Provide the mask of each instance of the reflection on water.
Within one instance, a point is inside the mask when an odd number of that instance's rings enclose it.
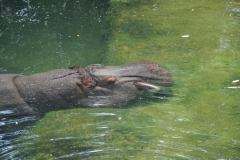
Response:
[[[28,135],[30,127],[33,123],[34,122],[40,118],[37,116],[23,116],[21,117],[1,118],[0,125],[0,158],[3,159],[11,159],[16,158],[15,155],[19,154],[22,152],[18,149],[22,146],[30,142],[35,136],[28,136],[28,138],[22,139],[18,138],[19,136],[24,135]],[[2,114],[1,117],[4,117]]]
[[[239,79],[240,55],[239,9],[240,5],[239,1],[220,1],[214,0],[192,1],[134,0],[110,0],[109,4],[104,1],[72,1],[64,0],[55,2],[49,1],[7,1],[0,1],[1,10],[0,33],[0,73],[20,73],[29,74],[57,68],[66,68],[70,66],[105,62],[103,63],[114,65],[131,61],[147,60],[157,62],[171,69],[175,78],[175,84],[172,88],[175,97],[158,94],[136,100],[124,108],[108,108],[94,109],[84,108],[52,112],[48,113],[42,118],[32,116],[7,118],[1,119],[0,124],[1,129],[0,154],[0,159],[141,159],[240,159],[239,118],[240,112],[239,97],[240,89],[231,90],[225,87],[232,86],[231,81]],[[112,31],[112,36],[109,40],[109,23],[111,23]],[[110,22],[106,21],[106,17]]]

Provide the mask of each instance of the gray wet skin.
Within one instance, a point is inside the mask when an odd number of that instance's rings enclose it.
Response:
[[[173,85],[173,77],[165,68],[160,66],[157,64],[149,62],[135,62],[119,66],[103,66],[99,64],[94,64],[83,68],[77,67],[71,67],[68,69],[59,69],[27,76],[21,76],[13,74],[4,74],[0,75],[0,111],[15,115],[16,114],[24,114],[45,113],[49,111],[77,107],[117,107],[126,104],[129,100],[133,99],[138,95],[140,95],[147,91],[154,92],[162,89],[160,87],[169,87]]]

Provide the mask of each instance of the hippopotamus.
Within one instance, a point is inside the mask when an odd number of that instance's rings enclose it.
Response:
[[[173,85],[173,76],[167,69],[155,63],[149,62],[134,62],[119,66],[105,66],[98,64],[94,64],[84,67],[71,67],[67,69],[58,69],[36,74],[23,76],[16,74],[0,74],[0,115],[19,115],[43,113],[50,111],[69,108],[80,107],[115,107],[125,105],[128,101],[145,92],[153,92],[161,90],[161,87],[168,87]]]

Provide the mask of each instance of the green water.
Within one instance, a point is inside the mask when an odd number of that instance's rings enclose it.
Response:
[[[34,34],[28,35],[29,30],[25,31],[27,35],[17,43],[7,47],[1,53],[0,63],[4,74],[14,71],[26,73],[44,71],[50,69],[67,67],[71,65],[86,65],[92,63],[101,63],[105,65],[117,65],[133,61],[152,61],[167,67],[173,74],[175,78],[175,83],[172,89],[174,96],[166,100],[162,100],[157,96],[150,98],[138,99],[123,108],[78,109],[50,112],[35,124],[29,135],[22,136],[17,149],[21,152],[17,156],[29,159],[118,159],[240,159],[240,104],[238,98],[240,94],[240,89],[227,89],[226,87],[240,85],[231,81],[240,79],[240,23],[240,1],[204,0],[200,1],[186,0],[173,1],[153,0],[148,1],[140,0],[123,1],[119,0],[112,0],[107,10],[106,23],[99,23],[97,18],[93,18],[83,22],[89,25],[83,27],[82,31],[78,31],[79,27],[75,21],[60,19],[62,25],[57,24],[50,27],[42,26],[36,28]],[[111,35],[111,39],[104,44],[102,38],[106,33]],[[63,1],[59,6],[67,2],[64,13],[72,17],[72,12],[67,12],[68,1]],[[100,12],[92,10],[89,17],[99,17]],[[9,41],[1,39],[1,45],[4,46]],[[112,31],[106,31],[106,24]],[[57,52],[63,53],[62,58]],[[84,39],[78,39],[85,34]],[[45,34],[51,37],[46,39]],[[60,41],[63,47],[59,47]],[[18,38],[17,33],[14,39]]]
[[[92,0],[86,1],[77,1],[75,2],[63,0],[57,2],[51,1],[14,1],[8,2],[2,2],[1,23],[0,55],[1,53],[0,62],[2,72],[11,72],[27,74],[36,73],[58,68],[66,68],[78,65],[85,66],[94,63],[100,63],[104,57],[104,54],[106,50],[105,38],[108,33],[109,24],[105,19],[106,14],[100,12],[106,8],[108,4],[103,5],[99,5],[100,1],[97,3]]]

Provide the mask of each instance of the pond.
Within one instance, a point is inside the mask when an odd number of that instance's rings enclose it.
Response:
[[[84,66],[95,63],[106,65],[119,65],[134,61],[151,61],[167,67],[174,76],[175,83],[171,88],[172,95],[163,96],[156,94],[137,98],[126,105],[115,108],[80,108],[48,112],[44,117],[33,116],[15,117],[6,122],[2,117],[0,123],[0,159],[7,159],[240,159],[240,103],[237,99],[240,95],[240,82],[236,81],[240,79],[240,0],[204,0],[200,1],[188,0],[171,1],[157,0],[77,0],[73,1],[67,0],[55,1],[44,0],[40,1],[34,0],[0,0],[0,74],[6,74],[13,73],[27,75],[72,66]]]

